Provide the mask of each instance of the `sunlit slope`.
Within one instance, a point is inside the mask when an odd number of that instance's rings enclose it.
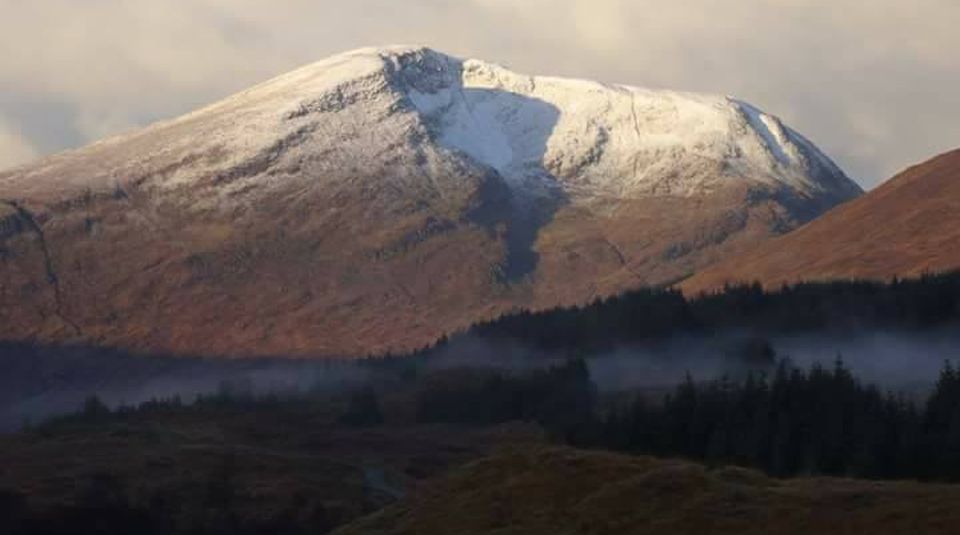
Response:
[[[743,256],[729,258],[683,282],[681,288],[688,293],[720,289],[725,283],[758,281],[771,288],[786,282],[840,279],[875,279],[884,280],[960,269],[960,151],[953,151],[908,169],[862,197],[836,208],[802,228],[760,246]]]
[[[770,115],[729,97],[648,90],[577,80],[522,75],[484,61],[458,59],[421,46],[355,50],[296,70],[190,114],[0,174],[0,339],[58,344],[84,343],[144,352],[211,356],[358,355],[414,350],[473,323],[519,307],[537,309],[581,303],[648,284],[664,285],[794,227],[861,192],[817,147]]]

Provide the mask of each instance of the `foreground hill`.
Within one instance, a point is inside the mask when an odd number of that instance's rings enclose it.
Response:
[[[691,293],[718,289],[726,283],[760,281],[765,287],[776,287],[785,282],[838,279],[867,279],[884,280],[960,269],[960,149],[942,155],[907,170],[857,200],[839,207],[807,225],[787,235],[760,246],[743,256],[728,259],[681,283],[682,290]]]
[[[772,116],[728,97],[653,91],[574,80],[525,76],[482,61],[457,59],[422,47],[356,50],[295,71],[181,118],[0,174],[0,339],[89,343],[135,350],[208,355],[276,355],[363,354],[420,347],[451,331],[518,306],[535,309],[580,303],[642,285],[670,283],[712,262],[790,229],[859,194],[861,190],[814,145]]]
[[[0,533],[7,535],[52,535],[82,533],[162,535],[181,534],[322,534],[394,501],[427,479],[512,442],[540,441],[538,429],[521,425],[481,428],[435,425],[356,427],[336,423],[343,404],[332,398],[310,401],[241,403],[215,399],[191,407],[156,402],[136,412],[105,414],[88,404],[83,414],[44,424],[29,432],[0,436]]]
[[[336,531],[339,535],[376,533],[385,534],[566,534],[793,534],[826,533],[835,534],[954,533],[960,518],[960,487],[831,479],[774,480],[752,471],[736,468],[709,469],[693,463],[542,447],[507,451],[454,470],[423,491],[369,517]]]
[[[341,527],[340,534],[367,533],[465,534],[486,533],[619,533],[759,533],[953,533],[960,518],[960,486],[829,479],[776,480],[742,468],[707,468],[693,462],[586,451],[547,445],[539,428],[530,424],[477,425],[405,423],[396,398],[384,404],[386,424],[348,423],[344,418],[353,402],[337,397],[254,399],[217,395],[189,407],[175,402],[154,402],[110,414],[95,402],[87,403],[82,413],[44,424],[18,435],[0,435],[0,532],[15,535],[76,533],[79,525],[89,532],[109,534],[320,534]]]

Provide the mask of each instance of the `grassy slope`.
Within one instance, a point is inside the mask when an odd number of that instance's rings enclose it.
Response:
[[[74,421],[45,426],[31,432],[0,437],[0,493],[13,491],[26,496],[28,506],[40,516],[72,505],[94,485],[108,477],[133,506],[151,508],[159,501],[171,504],[179,512],[172,515],[180,524],[194,522],[209,506],[213,487],[228,489],[231,510],[239,514],[245,522],[268,522],[283,515],[322,515],[328,525],[338,525],[379,508],[418,485],[421,480],[482,455],[502,440],[538,440],[535,432],[514,428],[476,429],[442,426],[351,428],[333,424],[328,409],[321,407],[279,408],[257,407],[248,409],[218,408],[167,410],[128,419],[113,417],[98,422]]]
[[[99,421],[74,420],[40,428],[29,433],[0,437],[0,488],[25,494],[30,508],[40,514],[71,504],[105,474],[114,480],[133,505],[155,510],[157,503],[167,503],[176,527],[223,520],[209,514],[210,500],[225,500],[217,492],[224,484],[231,490],[229,507],[244,525],[271,525],[286,515],[307,519],[305,526],[343,526],[338,533],[455,534],[494,533],[515,534],[611,533],[683,534],[858,533],[955,533],[960,521],[960,486],[825,479],[774,480],[752,471],[736,468],[707,469],[695,463],[544,446],[535,431],[519,425],[488,429],[442,426],[395,426],[358,429],[335,425],[329,403],[313,405],[163,410],[130,418],[112,417]]]
[[[526,447],[504,452],[456,469],[417,495],[336,531],[340,535],[375,533],[428,535],[456,533],[462,535],[487,533],[532,535],[577,533],[592,534],[810,534],[956,533],[960,520],[960,487],[828,479],[774,480],[754,472],[737,468],[707,469],[697,464],[546,447]]]
[[[760,245],[745,255],[728,259],[701,271],[680,285],[684,292],[690,294],[720,289],[726,283],[759,281],[769,288],[779,287],[782,283],[810,280],[855,279],[888,280],[894,276],[911,277],[926,273],[951,271],[960,267],[960,168],[960,149],[942,155],[908,169],[862,197],[836,208],[805,226],[784,236]]]

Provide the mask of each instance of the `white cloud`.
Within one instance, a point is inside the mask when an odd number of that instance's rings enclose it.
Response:
[[[0,0],[0,113],[10,115],[23,95],[57,104],[49,110],[71,111],[62,122],[85,141],[186,111],[294,67],[353,47],[401,42],[427,44],[451,53],[503,62],[521,71],[594,78],[612,82],[734,94],[769,110],[808,135],[867,186],[906,166],[960,144],[960,123],[952,112],[960,108],[960,66],[954,52],[960,49],[960,33],[953,27],[960,18],[960,4],[954,0],[831,0],[521,0],[290,0],[271,2],[256,0],[47,0]],[[20,124],[33,140],[36,125]],[[60,148],[56,144],[35,142],[45,150]],[[73,133],[61,145],[76,144]]]

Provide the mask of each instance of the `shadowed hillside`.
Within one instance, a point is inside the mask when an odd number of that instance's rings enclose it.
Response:
[[[960,517],[960,488],[906,483],[883,483],[821,478],[786,481],[770,479],[756,472],[738,468],[709,469],[693,463],[539,447],[507,451],[454,470],[419,494],[335,532],[339,535],[380,534],[525,534],[619,534],[672,535],[685,534],[746,535],[831,533],[846,534],[955,533]]]

